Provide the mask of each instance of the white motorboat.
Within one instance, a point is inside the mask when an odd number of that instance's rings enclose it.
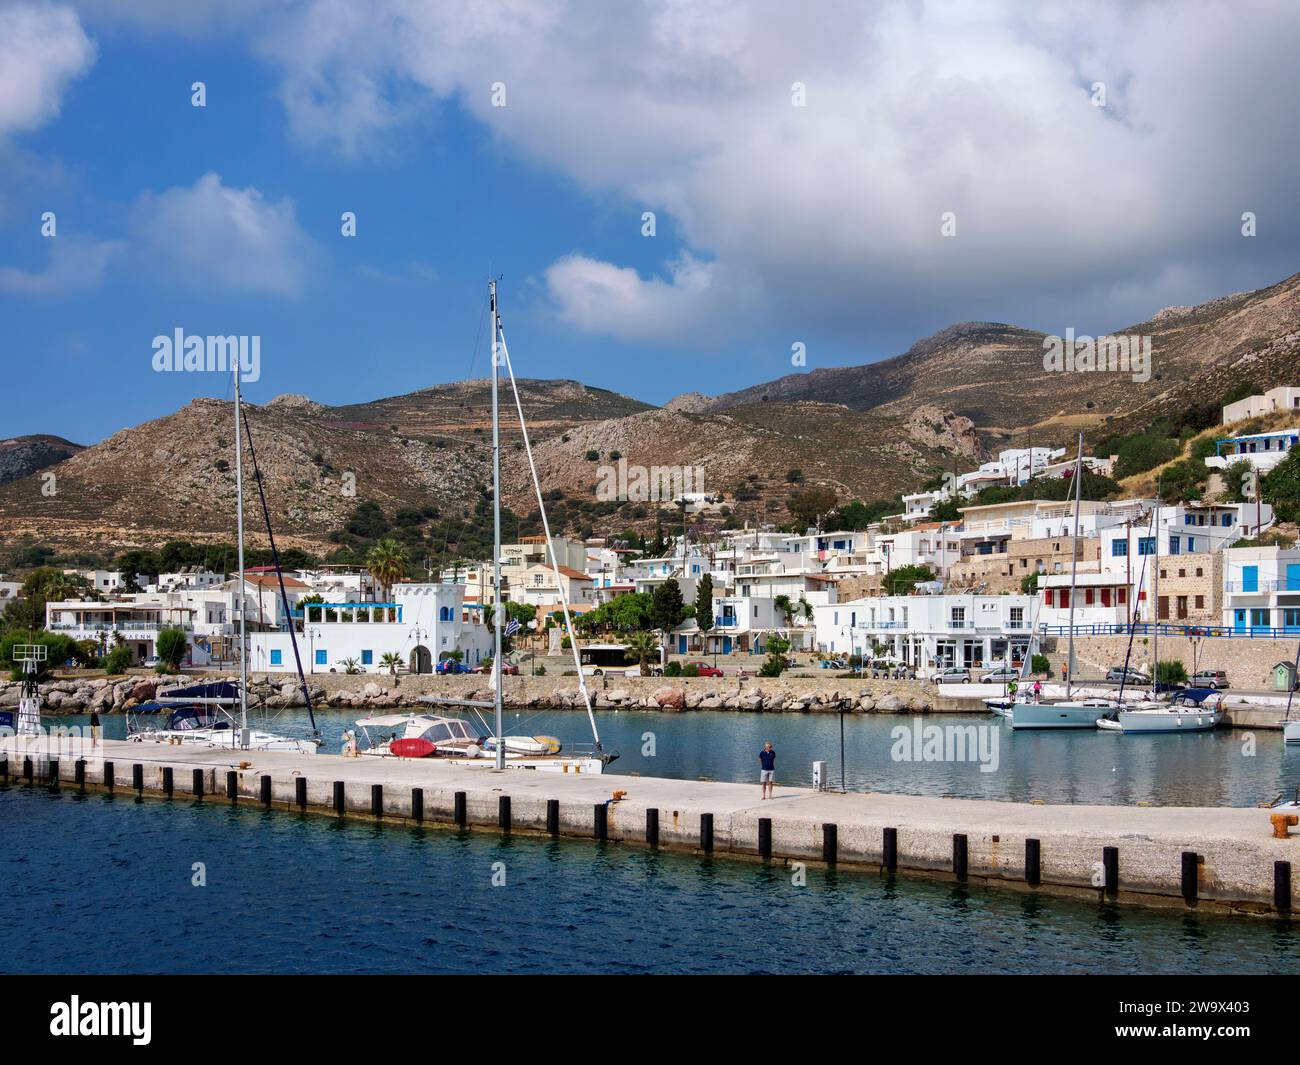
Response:
[[[497,741],[460,718],[423,713],[409,713],[366,717],[356,722],[367,744],[357,751],[358,756],[450,759],[459,765],[492,768],[495,764]],[[615,757],[590,748],[566,752],[554,736],[504,736],[504,767],[578,774],[602,774],[605,765]]]
[[[1282,722],[1283,734],[1285,743],[1300,743],[1300,719],[1295,720],[1286,720]]]
[[[1222,719],[1223,697],[1211,689],[1193,689],[1168,702],[1150,702],[1119,710],[1114,716],[1097,720],[1097,727],[1114,732],[1149,734],[1208,731],[1217,727]]]

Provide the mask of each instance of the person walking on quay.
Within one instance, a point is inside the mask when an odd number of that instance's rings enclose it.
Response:
[[[89,725],[90,729],[92,750],[99,747],[100,732],[101,724],[97,709],[92,709]]]
[[[1035,679],[1032,690],[1033,692],[1034,701],[1036,704],[1041,702],[1042,688],[1041,681],[1036,679]]]
[[[774,798],[775,754],[771,741],[767,741],[758,756],[760,764],[761,799]]]

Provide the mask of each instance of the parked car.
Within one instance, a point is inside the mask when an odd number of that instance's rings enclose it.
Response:
[[[971,683],[971,673],[967,668],[954,666],[940,669],[931,678],[935,684],[947,683]]]
[[[981,683],[1001,683],[1003,684],[1019,680],[1019,671],[1010,667],[998,667],[980,676]]]
[[[503,663],[501,671],[503,675],[518,675],[519,671],[518,666],[508,663]],[[490,674],[493,670],[493,666],[489,663],[485,663],[473,668],[472,672],[476,674]]]
[[[1194,688],[1205,688],[1228,689],[1230,685],[1225,670],[1199,670],[1193,674],[1190,680],[1190,686]]]
[[[1128,685],[1145,685],[1150,682],[1150,678],[1130,668],[1127,673],[1123,667],[1116,666],[1111,668],[1106,675],[1106,681],[1111,683]]]
[[[160,664],[161,660],[156,654],[145,659],[143,663],[144,668],[155,668]]]
[[[471,668],[463,663],[450,660],[445,660],[438,663],[436,671],[440,674],[468,674],[474,671]]]
[[[703,662],[695,661],[683,663],[683,668],[690,666],[695,666],[698,671],[698,676],[703,677],[723,677],[724,673],[721,669]]]

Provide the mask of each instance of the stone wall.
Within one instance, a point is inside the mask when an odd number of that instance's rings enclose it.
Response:
[[[1284,640],[1256,638],[1202,638],[1197,650],[1188,638],[1162,635],[1159,641],[1159,656],[1162,661],[1178,660],[1183,663],[1189,675],[1196,669],[1221,669],[1227,672],[1229,682],[1234,688],[1253,689],[1272,689],[1272,668],[1278,661],[1295,661],[1299,636]],[[1128,640],[1127,636],[1076,637],[1075,648],[1080,672],[1090,674],[1123,663]],[[1133,639],[1132,663],[1145,668],[1150,656],[1149,637],[1138,636]],[[1056,653],[1052,655],[1053,669],[1058,671],[1066,653],[1066,638],[1061,636],[1056,642]]]
[[[740,678],[684,678],[600,677],[587,679],[594,707],[676,710],[729,709],[752,711],[837,712],[842,709],[863,712],[970,712],[981,708],[968,700],[941,698],[934,686],[921,681],[859,680],[846,673],[828,677]],[[450,698],[491,700],[484,676],[400,676],[328,674],[308,678],[314,705],[324,708],[373,711],[420,706],[419,697],[436,693]],[[197,682],[199,677],[169,678],[136,676],[120,679],[96,678],[58,680],[42,685],[42,708],[51,713],[119,712],[155,697],[160,687]],[[576,677],[510,676],[503,678],[505,701],[511,708],[583,708]],[[250,707],[272,709],[305,705],[296,683],[281,674],[250,677]],[[17,706],[19,691],[18,682],[0,682],[0,708]]]

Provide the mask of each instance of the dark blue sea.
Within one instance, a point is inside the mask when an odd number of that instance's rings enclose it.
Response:
[[[1300,970],[1297,930],[1276,921],[1127,907],[998,889],[964,889],[922,879],[808,868],[803,886],[782,866],[650,851],[637,846],[367,824],[185,800],[169,802],[14,785],[0,790],[0,971],[18,973],[1293,973]]]

